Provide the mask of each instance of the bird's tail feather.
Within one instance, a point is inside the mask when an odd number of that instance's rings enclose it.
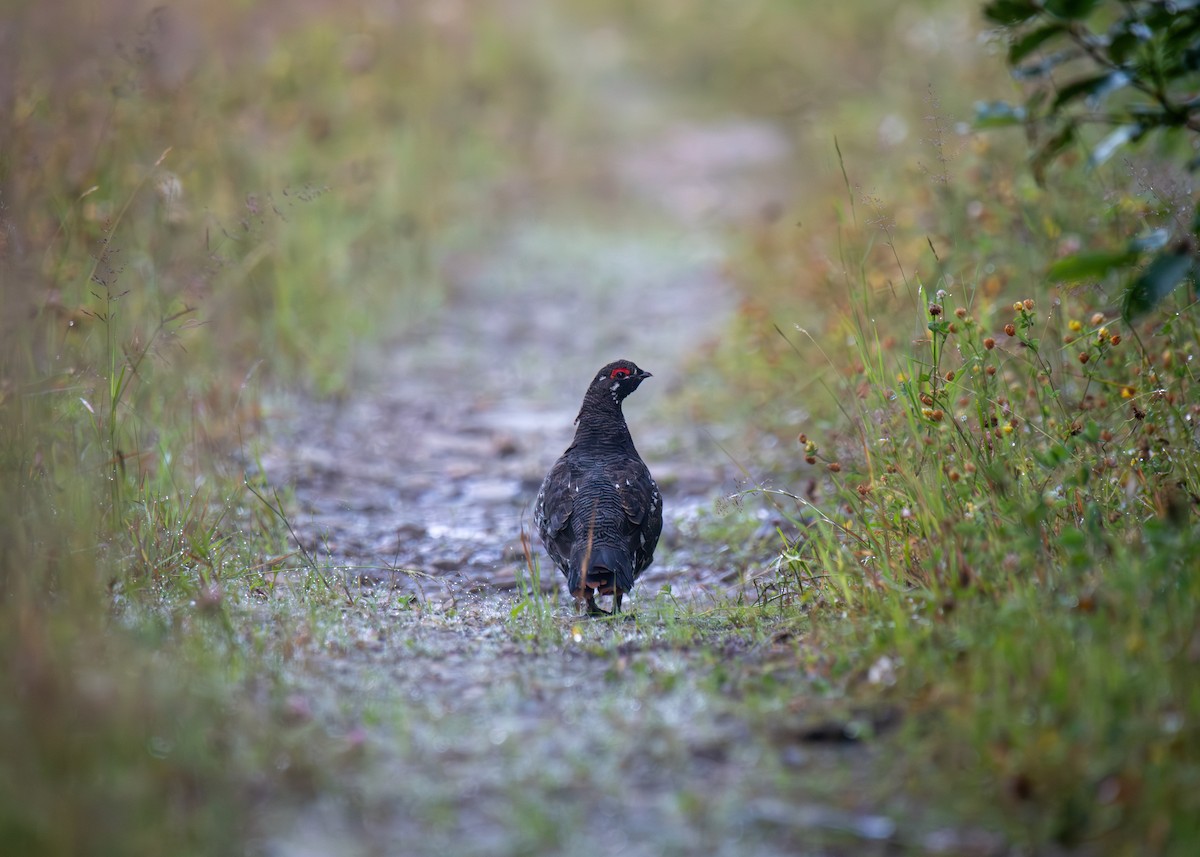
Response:
[[[590,552],[580,551],[578,556],[571,556],[568,586],[572,593],[578,593],[582,583],[582,571],[585,561],[587,565],[586,581],[590,588],[598,585],[599,591],[608,592],[614,587],[624,592],[630,592],[634,585],[634,577],[631,559],[620,549],[607,546],[593,545]]]

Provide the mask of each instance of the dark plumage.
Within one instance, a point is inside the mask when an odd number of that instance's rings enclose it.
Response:
[[[633,588],[636,578],[651,564],[662,527],[662,504],[659,490],[635,448],[620,405],[650,375],[628,360],[618,360],[603,367],[590,384],[576,420],[577,428],[573,442],[550,470],[540,489],[535,506],[536,527],[547,552],[566,577],[570,591],[579,604],[586,602],[589,613],[606,613],[596,605],[596,596],[612,594],[614,613],[619,612],[623,594]]]

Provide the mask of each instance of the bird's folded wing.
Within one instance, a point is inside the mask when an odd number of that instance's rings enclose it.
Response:
[[[628,519],[633,523],[639,525],[643,524],[660,505],[657,499],[657,490],[644,463],[636,459],[628,459],[614,473],[614,482],[620,498],[621,505]]]

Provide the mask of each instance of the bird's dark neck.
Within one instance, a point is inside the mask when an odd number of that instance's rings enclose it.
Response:
[[[576,419],[576,431],[573,445],[592,440],[601,440],[606,443],[632,441],[620,404],[614,400],[607,390],[590,390]]]

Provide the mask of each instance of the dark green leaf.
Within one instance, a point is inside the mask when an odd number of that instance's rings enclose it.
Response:
[[[1025,35],[1011,44],[1008,53],[1008,63],[1014,66],[1048,41],[1066,31],[1065,24],[1055,22],[1034,30]]]
[[[1041,145],[1035,153],[1032,159],[1031,166],[1035,179],[1039,184],[1043,184],[1045,170],[1049,163],[1074,141],[1076,134],[1076,126],[1072,121]]]
[[[1112,36],[1109,47],[1109,54],[1115,63],[1124,64],[1129,58],[1131,53],[1141,42],[1137,35],[1129,31],[1121,31]]]
[[[1056,110],[1073,100],[1086,96],[1091,100],[1098,100],[1129,84],[1131,78],[1129,74],[1123,71],[1117,70],[1077,80],[1063,87],[1058,93],[1053,103],[1053,109]]]
[[[1124,298],[1122,314],[1126,321],[1130,321],[1148,312],[1175,289],[1192,270],[1194,260],[1190,252],[1168,251],[1158,255],[1127,289]]]
[[[994,0],[984,6],[984,15],[990,21],[997,24],[1008,26],[1020,23],[1034,16],[1038,11],[1031,0]]]
[[[1153,38],[1153,32],[1144,21],[1134,15],[1117,20],[1110,28],[1107,35],[1109,42],[1108,50],[1113,61],[1118,64],[1124,64],[1137,47]]]
[[[974,128],[987,128],[1004,127],[1023,124],[1027,115],[1023,107],[999,101],[979,102],[975,104],[975,117]]]
[[[1098,0],[1047,0],[1045,7],[1048,12],[1060,18],[1067,19],[1078,19],[1083,18],[1090,14],[1098,4]]]
[[[1099,251],[1075,254],[1058,260],[1050,266],[1047,275],[1049,279],[1060,282],[1074,282],[1101,279],[1112,271],[1127,267],[1137,260],[1139,254],[1126,250],[1119,251]]]
[[[1168,52],[1177,52],[1186,50],[1192,46],[1196,34],[1200,27],[1200,16],[1194,10],[1188,14],[1176,14],[1171,20],[1169,26],[1165,28],[1165,45]]]
[[[1179,12],[1174,3],[1156,3],[1151,5],[1144,6],[1141,20],[1152,32],[1167,32],[1180,18]],[[1188,11],[1189,15],[1194,14],[1194,9]]]

